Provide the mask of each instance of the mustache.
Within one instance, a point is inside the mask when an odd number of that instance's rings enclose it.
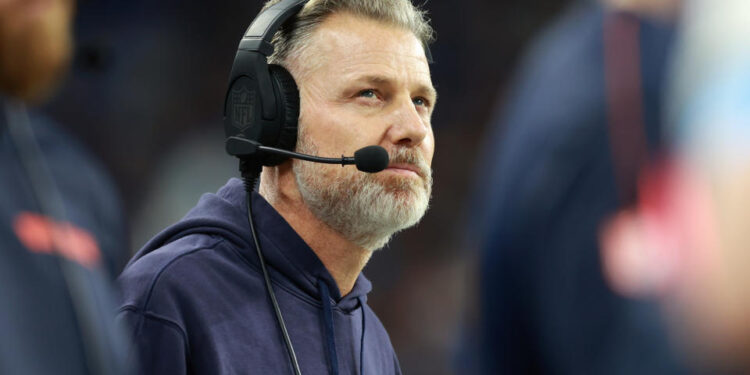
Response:
[[[417,169],[418,175],[424,179],[431,179],[432,174],[432,170],[420,152],[415,149],[402,147],[399,147],[389,152],[389,164],[407,164]]]

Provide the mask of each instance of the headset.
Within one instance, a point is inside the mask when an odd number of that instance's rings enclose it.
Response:
[[[274,51],[271,41],[276,32],[285,22],[301,10],[307,0],[284,0],[273,5],[258,15],[248,28],[241,41],[231,70],[224,108],[224,127],[228,146],[233,139],[241,138],[255,142],[260,145],[292,151],[296,145],[298,121],[300,106],[299,92],[293,77],[284,67],[274,64],[268,64],[267,59]],[[271,166],[277,165],[284,161],[286,157],[270,153],[255,156],[260,165]],[[242,154],[227,147],[227,151],[232,155],[246,158],[247,154]]]

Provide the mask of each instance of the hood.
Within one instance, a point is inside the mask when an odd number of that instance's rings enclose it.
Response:
[[[333,278],[314,252],[274,208],[256,192],[252,192],[253,217],[264,257],[272,279],[279,283],[290,284],[296,289],[317,301],[321,301],[319,282],[324,282],[330,291],[330,296],[336,307],[347,312],[359,307],[360,300],[365,303],[367,294],[371,289],[371,284],[361,272],[351,292],[342,297]],[[161,232],[138,251],[128,265],[152,251],[183,237],[194,234],[213,235],[222,237],[253,265],[259,266],[248,221],[246,205],[246,194],[242,181],[233,177],[216,193],[204,194],[194,208],[180,221]]]

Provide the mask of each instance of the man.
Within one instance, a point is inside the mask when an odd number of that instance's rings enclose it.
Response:
[[[658,147],[662,110],[661,94],[672,31],[662,18],[674,11],[672,1],[610,0],[598,2],[577,2],[534,43],[524,60],[525,64],[504,111],[493,126],[495,131],[486,150],[487,167],[482,177],[477,238],[481,239],[481,316],[479,352],[483,373],[535,374],[659,374],[684,373],[683,367],[672,353],[655,306],[623,298],[610,291],[599,268],[598,227],[618,207],[631,203],[639,160]]]
[[[114,300],[112,296],[111,275],[120,246],[125,244],[119,206],[111,185],[99,167],[79,145],[47,119],[27,113],[25,106],[39,104],[47,98],[65,72],[71,55],[71,23],[75,4],[68,0],[33,1],[25,0],[0,0],[0,300],[4,301],[0,313],[0,374],[116,374],[125,372],[124,346],[114,326]]]
[[[400,374],[399,364],[384,328],[365,301],[371,285],[361,272],[374,251],[384,246],[393,234],[418,222],[427,208],[431,190],[431,161],[435,145],[430,120],[436,99],[424,50],[433,33],[420,12],[407,0],[342,0],[310,2],[276,34],[274,55],[268,60],[282,65],[292,74],[299,88],[301,105],[297,151],[324,156],[347,155],[364,146],[376,144],[388,150],[391,160],[387,170],[371,176],[347,167],[290,161],[262,170],[260,192],[252,195],[253,216],[278,301],[302,374],[342,373]],[[286,374],[294,371],[264,285],[248,222],[244,186],[235,178],[215,194],[204,195],[198,205],[180,222],[153,238],[136,256],[119,278],[125,294],[120,316],[136,338],[136,348],[145,374],[178,373],[231,373]]]

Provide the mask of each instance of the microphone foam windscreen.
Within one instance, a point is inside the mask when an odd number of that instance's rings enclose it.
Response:
[[[382,147],[373,145],[362,148],[358,150],[354,153],[355,164],[358,170],[370,173],[375,173],[386,169],[389,163],[389,157],[387,151]]]

